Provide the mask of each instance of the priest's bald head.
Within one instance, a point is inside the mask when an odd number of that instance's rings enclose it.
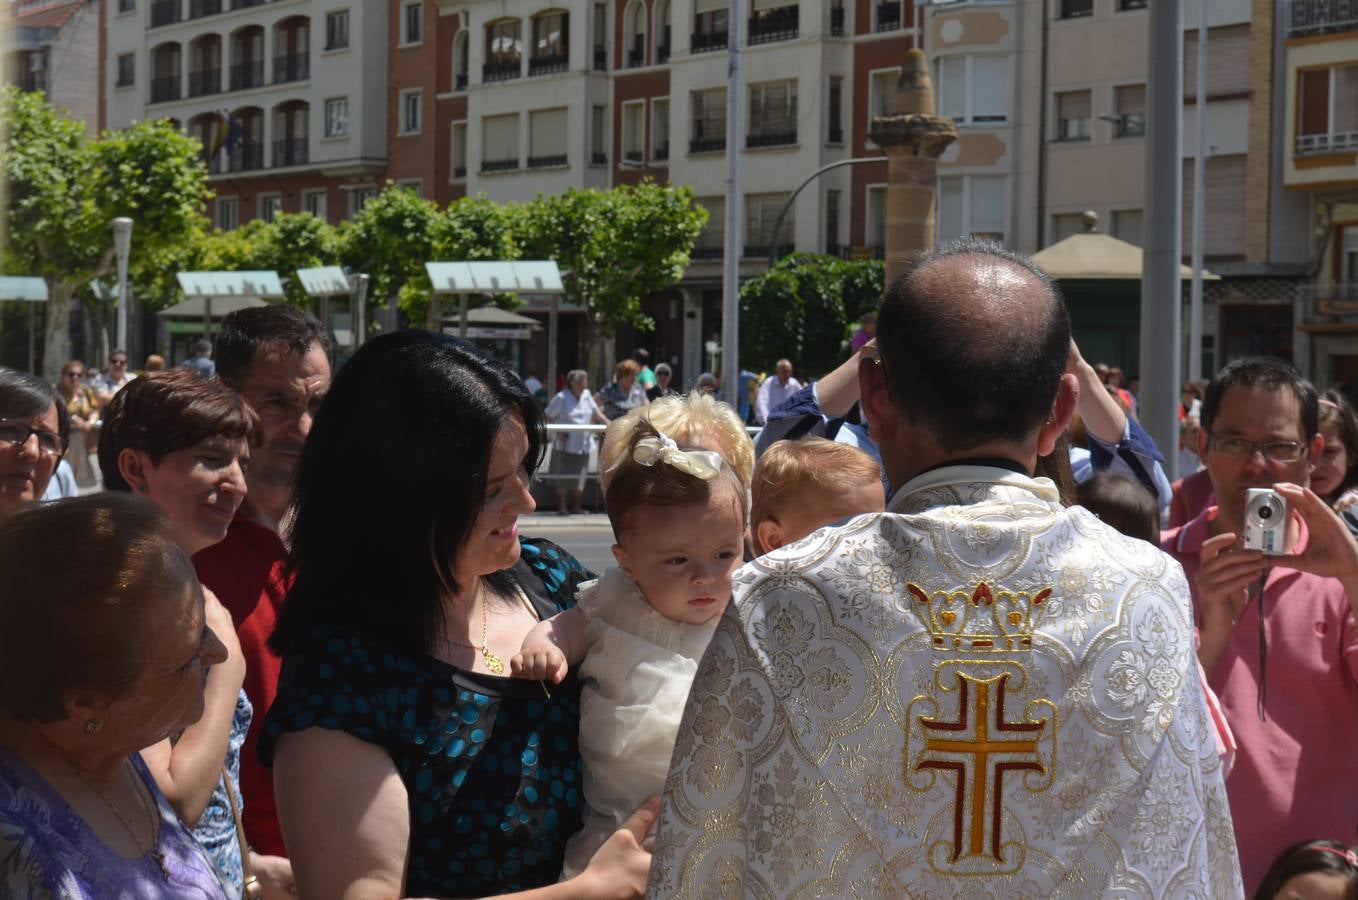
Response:
[[[879,313],[877,333],[878,360],[865,359],[859,369],[863,406],[892,484],[901,485],[920,472],[953,459],[1000,458],[1014,460],[1032,471],[1038,456],[1049,454],[1074,410],[1078,392],[1074,376],[1065,373],[1070,344],[1070,324],[1064,303],[1053,281],[1025,257],[988,242],[964,239],[917,258],[889,287]]]

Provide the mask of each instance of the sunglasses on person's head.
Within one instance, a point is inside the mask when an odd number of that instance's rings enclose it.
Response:
[[[60,434],[32,428],[25,422],[14,420],[0,419],[0,443],[15,445],[25,444],[31,435],[37,435],[39,450],[43,455],[52,456],[63,454],[67,448],[67,441]]]

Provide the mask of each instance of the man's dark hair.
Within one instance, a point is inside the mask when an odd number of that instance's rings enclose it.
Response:
[[[312,315],[294,307],[280,304],[236,310],[223,317],[215,348],[216,374],[230,386],[239,390],[257,353],[267,347],[298,354],[306,353],[314,343],[329,351],[329,340],[323,325]]]
[[[65,403],[59,399],[57,392],[47,381],[33,374],[0,366],[0,418],[24,419],[43,415],[53,405],[57,407],[59,431],[63,437],[68,438],[70,422]]]
[[[1249,357],[1235,360],[1227,364],[1208,385],[1201,407],[1200,419],[1203,430],[1210,436],[1213,429],[1213,423],[1226,392],[1233,387],[1258,387],[1270,390],[1290,390],[1297,399],[1300,410],[1301,440],[1305,443],[1318,433],[1319,397],[1317,390],[1294,366],[1277,357]]]
[[[1159,524],[1157,498],[1135,478],[1102,469],[1078,488],[1078,503],[1105,523],[1125,535],[1159,546]]]
[[[888,289],[878,317],[877,342],[891,399],[917,424],[927,425],[941,448],[953,452],[974,448],[995,440],[1020,441],[1030,436],[1049,416],[1069,354],[1070,324],[1064,301],[1053,281],[1027,258],[991,242],[965,238],[916,258]],[[1022,283],[1007,289],[1009,296],[978,296],[973,278],[947,279],[948,289],[925,289],[925,275],[936,266],[948,264],[961,270],[969,260],[1018,271]]]
[[[633,353],[633,358],[643,367],[648,365],[650,356],[649,351],[643,348],[637,348]]]

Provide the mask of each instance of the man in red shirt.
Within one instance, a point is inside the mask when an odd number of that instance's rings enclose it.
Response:
[[[292,307],[282,305],[240,310],[224,317],[215,350],[218,377],[243,395],[259,416],[263,434],[262,444],[254,450],[246,476],[248,493],[224,540],[194,556],[198,577],[232,614],[248,668],[244,685],[255,712],[241,755],[242,811],[247,840],[259,854],[287,856],[276,815],[271,771],[259,763],[256,748],[263,721],[276,693],[282,661],[266,646],[290,583],[284,571],[287,550],[280,536],[291,499],[292,482],[304,443],[331,378],[325,331],[317,319]]]
[[[1276,359],[1244,359],[1228,364],[1209,388],[1203,405],[1199,449],[1217,498],[1194,519],[1162,536],[1163,548],[1181,562],[1192,586],[1195,620],[1200,632],[1199,659],[1239,745],[1234,766],[1226,782],[1247,896],[1253,894],[1273,858],[1291,844],[1316,837],[1358,843],[1358,759],[1349,740],[1358,730],[1358,626],[1354,625],[1358,594],[1358,547],[1339,518],[1307,489],[1309,463],[1322,451],[1316,390],[1289,365]],[[1247,488],[1276,487],[1293,511],[1287,545],[1293,555],[1269,557],[1241,548]]]

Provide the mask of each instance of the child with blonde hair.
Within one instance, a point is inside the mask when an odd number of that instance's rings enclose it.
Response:
[[[600,846],[646,798],[662,792],[685,704],[698,664],[732,595],[732,573],[742,563],[748,511],[746,483],[721,453],[670,438],[641,416],[614,421],[607,430],[615,453],[609,469],[604,501],[617,541],[612,550],[619,566],[578,587],[578,605],[536,625],[509,666],[514,677],[559,683],[571,667],[578,667],[582,681],[579,747],[584,766],[583,790],[586,803],[583,829],[567,842],[563,879],[580,873]]]
[[[646,407],[633,410],[618,420],[619,428],[607,428],[600,450],[599,463],[602,488],[606,491],[614,466],[627,450],[635,423],[643,419],[656,429],[681,444],[718,452],[735,471],[747,488],[750,484],[755,462],[754,446],[739,416],[732,407],[707,394],[695,392],[689,394],[662,397]]]
[[[885,511],[885,496],[880,465],[869,455],[856,447],[819,438],[807,438],[799,441],[782,440],[770,445],[757,462],[753,476],[750,536],[755,555],[760,556],[805,537],[820,528],[860,514]]]

